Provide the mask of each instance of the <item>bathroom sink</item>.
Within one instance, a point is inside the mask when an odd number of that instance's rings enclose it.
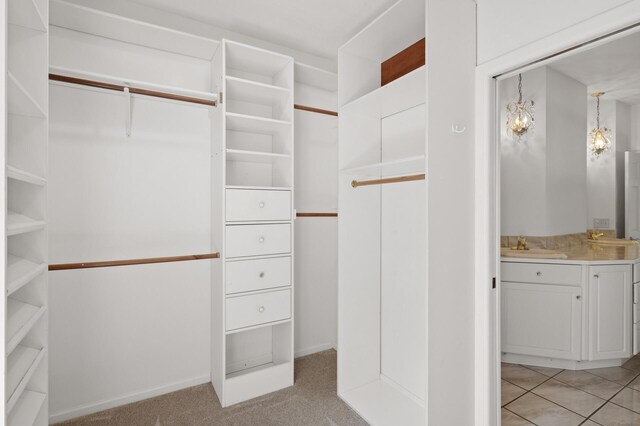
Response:
[[[501,248],[501,256],[504,257],[529,258],[546,259],[566,259],[569,257],[564,253],[559,251],[547,249],[539,249],[517,250],[512,249],[508,248]]]
[[[634,246],[638,243],[636,241],[616,238],[610,237],[601,237],[596,240],[592,239],[586,239],[590,243],[602,245],[623,246]]]

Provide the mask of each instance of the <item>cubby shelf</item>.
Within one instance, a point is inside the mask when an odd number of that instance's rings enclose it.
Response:
[[[347,168],[340,171],[342,173],[355,176],[372,177],[386,177],[409,173],[420,173],[425,171],[425,155],[418,155],[389,161],[374,163],[352,168]]]
[[[227,161],[249,162],[262,163],[273,163],[274,161],[286,159],[291,159],[291,155],[266,152],[254,151],[241,150],[233,149],[226,149],[226,157]]]
[[[238,101],[270,105],[287,100],[291,95],[291,90],[284,88],[272,85],[235,77],[230,76],[226,76],[226,97],[228,101]]]
[[[18,345],[12,353],[8,356],[7,360],[6,393],[9,397],[6,406],[6,412],[10,413],[25,389],[45,355],[46,350],[33,348],[21,345]]]
[[[26,27],[41,32],[47,32],[48,26],[35,0],[10,0],[8,3],[9,18],[8,20],[10,24]]]
[[[29,390],[25,390],[17,400],[13,409],[7,420],[8,426],[14,426],[33,425],[46,399],[46,394]]]
[[[288,130],[291,128],[291,122],[288,121],[278,120],[242,114],[227,112],[226,115],[226,125],[227,130],[261,134],[274,135],[280,132]]]
[[[10,114],[21,115],[39,118],[46,118],[46,114],[41,106],[32,96],[29,92],[18,80],[11,72],[7,72],[8,111]]]
[[[238,189],[259,190],[277,190],[290,191],[291,187],[266,186],[234,185],[226,185],[225,188],[228,189]]]
[[[18,346],[18,345],[29,332],[46,311],[46,307],[37,306],[17,300],[13,298],[7,298],[7,328],[6,332],[8,337],[8,341],[6,345],[6,351],[9,353]]]
[[[237,71],[268,77],[272,78],[272,84],[282,87],[291,85],[287,78],[281,80],[284,84],[279,85],[276,81],[278,74],[290,64],[292,63],[292,58],[287,56],[265,50],[257,47],[251,46],[236,42],[225,40],[226,46],[226,56],[227,76]]]
[[[7,177],[12,179],[35,185],[42,186],[46,185],[46,179],[37,175],[15,167],[11,166],[7,166]]]
[[[6,291],[7,295],[10,295],[47,270],[47,265],[43,263],[38,263],[13,255],[8,255],[7,260],[7,282]]]
[[[10,236],[30,232],[36,231],[42,229],[46,226],[46,222],[41,220],[36,220],[21,214],[9,211],[7,215],[6,223],[7,235]]]

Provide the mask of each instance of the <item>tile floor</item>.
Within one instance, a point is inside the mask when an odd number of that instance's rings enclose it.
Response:
[[[550,426],[575,426],[579,425],[594,426],[640,426],[640,354],[627,362],[621,367],[615,367],[576,371],[502,363],[502,426],[523,426],[527,425]]]

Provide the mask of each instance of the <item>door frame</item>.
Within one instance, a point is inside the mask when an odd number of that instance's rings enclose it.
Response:
[[[475,302],[474,406],[474,417],[476,426],[491,426],[500,425],[500,271],[499,265],[500,257],[500,167],[498,143],[499,116],[497,112],[497,81],[548,63],[563,55],[571,55],[631,34],[640,31],[640,9],[637,2],[633,1],[603,13],[516,50],[477,66],[475,76],[475,188],[475,211],[474,215],[475,231],[474,245],[475,253]],[[496,289],[491,288],[494,276],[497,282]]]

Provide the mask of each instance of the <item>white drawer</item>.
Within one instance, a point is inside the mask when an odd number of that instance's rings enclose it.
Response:
[[[291,257],[280,257],[267,259],[249,260],[226,262],[226,294],[231,294],[287,286],[291,285]]]
[[[289,253],[291,250],[291,224],[270,224],[268,225],[230,225],[226,226],[226,258]]]
[[[226,221],[285,221],[291,219],[291,191],[255,190],[226,189]]]
[[[633,323],[639,323],[640,321],[640,283],[634,283],[633,286]]]
[[[291,291],[287,289],[251,295],[226,298],[226,330],[228,331],[289,319],[291,316]]]
[[[633,282],[635,283],[640,282],[640,263],[637,263],[633,265]]]
[[[547,264],[502,262],[501,267],[501,280],[509,282],[539,283],[548,284],[581,285],[582,281],[582,267],[579,265],[559,265]]]

